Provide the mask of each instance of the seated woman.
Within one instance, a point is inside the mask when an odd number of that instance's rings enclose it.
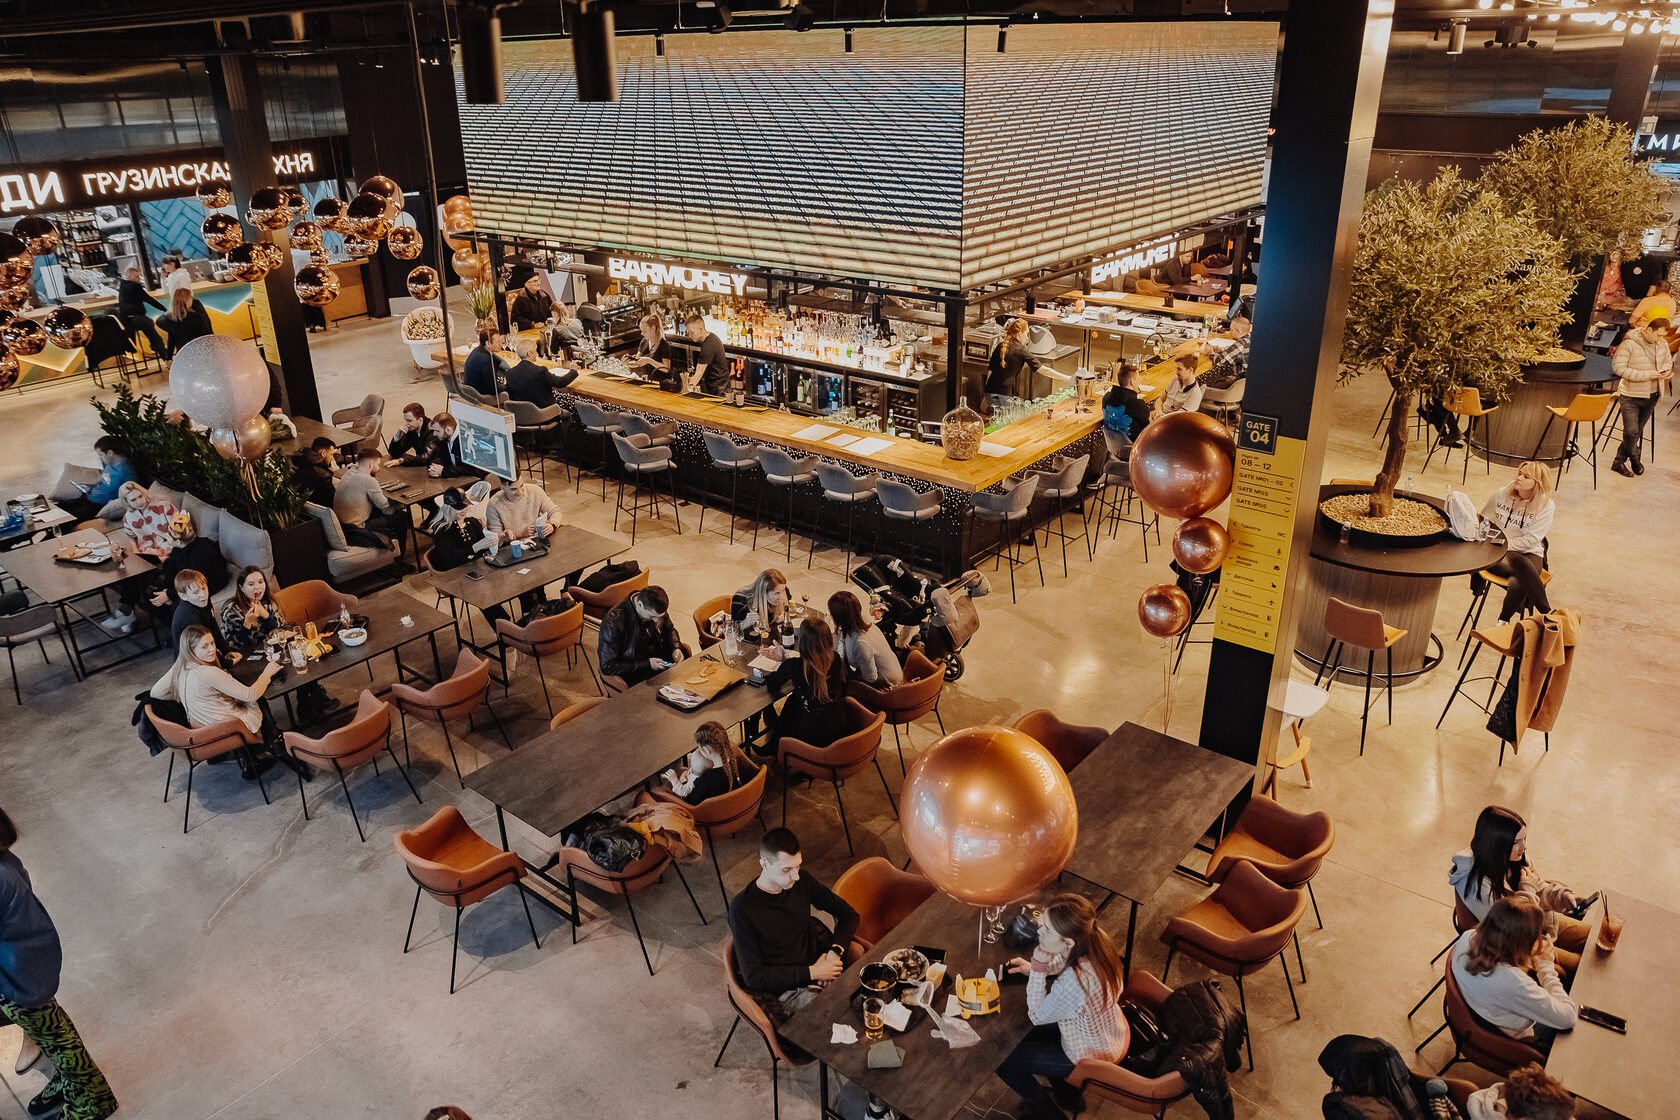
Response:
[[[827,622],[819,618],[809,618],[802,622],[797,634],[796,645],[799,656],[785,658],[768,680],[767,685],[771,697],[788,696],[785,704],[772,719],[771,751],[775,749],[782,736],[792,737],[819,748],[828,746],[846,733],[845,712],[847,673],[845,662],[837,653],[832,632]]]
[[[1556,1033],[1574,1028],[1578,1010],[1567,994],[1558,973],[1552,939],[1544,934],[1545,914],[1529,895],[1511,894],[1494,903],[1478,927],[1461,935],[1452,950],[1451,969],[1466,1003],[1480,1017],[1509,1036],[1530,1042],[1545,1053]]]
[[[427,523],[425,531],[431,535],[433,543],[426,562],[436,571],[446,571],[471,562],[475,558],[486,535],[482,519],[471,514],[472,505],[467,494],[457,487],[451,487],[440,497],[436,515]],[[510,617],[504,606],[494,604],[481,612],[492,625],[498,620]]]
[[[902,667],[886,634],[867,619],[856,594],[850,591],[840,591],[830,597],[827,606],[839,637],[839,648],[852,677],[859,681],[883,687],[895,687],[903,682]]]
[[[1041,910],[1037,920],[1039,939],[1030,961],[1017,957],[1008,962],[1009,972],[1028,976],[1026,995],[1028,1015],[1034,1027],[997,1068],[999,1077],[1026,1102],[1034,1120],[1062,1120],[1058,1102],[1077,1112],[1079,1094],[1065,1080],[1079,1061],[1089,1057],[1118,1063],[1129,1049],[1129,1028],[1117,1005],[1123,985],[1122,954],[1098,923],[1095,907],[1081,895],[1067,894],[1052,898]],[[1036,1079],[1041,1074],[1051,1079],[1048,1095]]]
[[[178,512],[171,502],[154,499],[146,487],[136,481],[122,483],[118,494],[127,507],[122,522],[137,554],[166,562],[176,545],[170,526]],[[114,633],[129,633],[133,630],[135,608],[150,581],[150,576],[136,576],[122,581],[118,586],[119,610],[99,623],[103,628]]]
[[[757,772],[757,768],[730,740],[727,729],[718,721],[709,721],[696,728],[694,749],[689,753],[686,767],[680,772],[674,768],[666,771],[662,775],[672,792],[682,797],[691,805],[696,805],[737,788]]]
[[[1507,586],[1499,617],[1501,623],[1532,609],[1543,614],[1551,610],[1541,573],[1546,563],[1546,536],[1553,522],[1556,507],[1552,497],[1552,473],[1549,467],[1531,460],[1520,465],[1512,482],[1494,492],[1481,511],[1481,518],[1505,532],[1508,551],[1503,558],[1486,570],[1507,577]]]
[[[1454,855],[1448,879],[1461,903],[1479,920],[1484,920],[1494,902],[1514,894],[1529,897],[1547,913],[1547,930],[1558,946],[1557,959],[1566,973],[1572,974],[1579,964],[1579,952],[1584,946],[1591,927],[1578,918],[1598,896],[1580,898],[1564,884],[1540,878],[1526,859],[1526,822],[1520,814],[1501,806],[1487,806],[1478,816],[1470,847]]]
[[[262,653],[269,635],[290,626],[273,599],[268,580],[260,567],[249,565],[240,570],[235,581],[235,594],[222,607],[219,618],[225,641],[229,649],[246,657]]]
[[[731,603],[731,616],[740,628],[743,637],[750,641],[757,641],[767,635],[773,635],[786,619],[790,595],[786,577],[778,569],[765,569],[749,586],[734,593]]]
[[[214,635],[202,626],[189,626],[180,637],[177,660],[151,688],[151,697],[162,700],[175,700],[182,704],[193,727],[206,727],[232,719],[240,721],[251,733],[261,735],[270,754],[307,779],[312,776],[306,767],[290,758],[279,748],[280,734],[258,704],[270,680],[282,668],[278,662],[265,663],[253,684],[246,686],[221,667]],[[242,760],[242,771],[248,779],[254,779],[258,773]]]

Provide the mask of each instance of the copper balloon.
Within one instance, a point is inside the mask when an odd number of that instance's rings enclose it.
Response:
[[[317,202],[312,211],[317,223],[325,230],[342,234],[349,232],[345,220],[346,203],[337,197],[326,197]]]
[[[12,317],[0,329],[0,341],[8,351],[19,356],[33,356],[44,350],[47,344],[47,338],[40,324],[30,319],[22,317]]]
[[[470,214],[447,217],[444,224],[443,237],[447,245],[454,250],[471,250],[472,243],[470,238],[461,235],[475,230],[475,221]]]
[[[407,277],[407,288],[410,295],[414,298],[422,300],[436,299],[440,291],[439,278],[436,270],[428,266],[422,265],[411,270]]]
[[[240,458],[246,460],[254,460],[262,456],[269,448],[272,437],[272,430],[266,417],[258,412],[233,429]]]
[[[382,196],[370,193],[364,193],[357,196],[348,204],[346,221],[351,231],[358,236],[369,239],[379,239],[385,237],[393,227],[393,221],[388,212],[387,203]]]
[[[310,306],[322,307],[333,301],[339,295],[340,283],[338,275],[333,269],[312,263],[297,272],[294,282],[294,289],[300,302]]]
[[[366,257],[371,256],[377,252],[378,244],[376,240],[370,240],[354,235],[347,235],[344,241],[344,249],[347,255],[354,257]]]
[[[322,227],[314,221],[304,220],[296,223],[292,228],[289,235],[291,247],[311,251],[322,247],[324,233]]]
[[[463,281],[471,281],[480,277],[487,268],[487,261],[483,255],[474,253],[469,249],[459,249],[454,253],[451,263],[452,268]]]
[[[10,287],[27,286],[32,279],[34,265],[33,256],[26,254],[0,260],[0,287]]]
[[[1162,514],[1181,519],[1196,518],[1219,504],[1228,496],[1234,475],[1235,443],[1227,428],[1216,419],[1200,413],[1177,412],[1151,422],[1135,440],[1129,462],[1129,474],[1133,489],[1148,505]]]
[[[237,246],[227,254],[228,271],[236,281],[251,283],[262,280],[269,272],[264,255],[260,253],[257,245],[248,243]]]
[[[31,288],[26,284],[8,287],[0,286],[0,309],[8,312],[15,311],[23,307],[29,300],[31,293]]]
[[[1077,835],[1077,806],[1066,775],[1044,747],[1019,730],[982,725],[945,735],[921,755],[903,782],[899,819],[907,848],[925,876],[947,895],[977,905],[998,905],[1018,900],[1052,881],[1072,853]]]
[[[1172,548],[1175,559],[1185,570],[1197,575],[1206,575],[1218,569],[1223,563],[1230,545],[1230,537],[1224,526],[1207,517],[1197,517],[1182,523],[1174,534]]]
[[[233,429],[221,428],[215,428],[210,431],[209,438],[213,448],[225,458],[236,461],[240,459],[238,435]]]
[[[33,255],[28,252],[28,247],[22,239],[8,232],[0,231],[0,260],[8,260],[14,258],[26,258]]]
[[[419,256],[424,245],[418,229],[408,226],[395,226],[386,237],[387,247],[393,257],[399,260],[412,260]]]
[[[60,243],[59,233],[55,225],[48,219],[37,216],[26,216],[16,222],[12,231],[13,235],[23,240],[29,253],[35,255],[46,255],[56,251]]]
[[[216,210],[223,209],[233,204],[233,196],[228,184],[212,181],[202,181],[197,188],[197,197],[200,203],[209,209]]]
[[[460,214],[470,216],[472,212],[472,206],[470,198],[466,195],[455,195],[446,200],[443,204],[442,209],[447,218]]]
[[[253,192],[246,214],[246,220],[252,225],[260,229],[273,231],[285,228],[291,221],[293,214],[281,187],[264,187]]]
[[[207,247],[213,252],[226,254],[244,242],[244,232],[238,220],[232,215],[224,213],[213,213],[205,218],[201,228]]]
[[[282,266],[288,259],[287,253],[277,244],[270,242],[260,242],[255,245],[257,257],[270,272]]]
[[[87,315],[78,309],[60,306],[48,313],[42,323],[42,328],[50,342],[63,349],[75,349],[86,345],[93,336],[93,325]]]
[[[0,352],[0,391],[8,390],[16,385],[19,377],[20,367],[19,359],[14,355],[8,352]]]
[[[1189,599],[1185,592],[1175,584],[1159,584],[1146,589],[1140,597],[1138,605],[1138,612],[1140,623],[1146,632],[1159,638],[1169,638],[1177,635],[1189,626],[1191,621],[1191,607]]]

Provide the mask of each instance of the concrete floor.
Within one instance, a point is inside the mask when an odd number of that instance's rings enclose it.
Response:
[[[557,918],[539,913],[543,946],[535,949],[511,894],[472,908],[462,920],[462,990],[447,995],[450,912],[423,901],[411,953],[399,952],[413,891],[389,840],[451,800],[493,836],[491,807],[454,786],[440,735],[415,736],[421,807],[391,774],[353,778],[371,837],[359,844],[337,787],[319,779],[307,789],[314,820],[305,822],[292,786],[277,782],[274,805],[222,769],[199,772],[191,834],[180,835],[178,800],[160,804],[165,761],[141,750],[128,723],[132,700],[166,665],[161,654],[76,684],[59,656],[47,667],[31,652],[20,657],[26,703],[6,716],[0,798],[23,832],[18,849],[63,935],[67,961],[61,994],[132,1118],[412,1117],[449,1102],[484,1120],[675,1113],[697,1119],[769,1115],[768,1071],[755,1038],[738,1035],[717,1070],[710,1064],[733,1018],[719,983],[722,901],[704,863],[689,875],[710,922],[700,925],[677,883],[662,884],[637,903],[658,974],[646,975],[621,901],[596,897],[577,946]],[[1569,697],[1549,755],[1536,742],[1496,769],[1497,744],[1468,707],[1433,728],[1453,680],[1445,670],[1396,692],[1394,726],[1373,722],[1364,758],[1357,757],[1359,690],[1345,687],[1312,722],[1314,789],[1287,773],[1282,801],[1332,813],[1338,843],[1316,885],[1327,928],[1302,930],[1309,981],[1297,985],[1303,1019],[1297,1023],[1275,968],[1248,985],[1258,1071],[1234,1076],[1241,1118],[1314,1116],[1328,1084],[1315,1064],[1321,1046],[1344,1031],[1385,1036],[1408,1054],[1440,1021],[1437,1001],[1409,1022],[1404,1013],[1439,974],[1427,962],[1451,934],[1447,864],[1485,803],[1507,803],[1530,817],[1532,855],[1546,875],[1680,909],[1680,855],[1673,844],[1680,801],[1679,741],[1662,692],[1680,658],[1675,626],[1664,620],[1680,502],[1676,419],[1659,414],[1659,456],[1642,479],[1569,477],[1552,534],[1553,601],[1582,609],[1586,621]],[[1143,564],[1134,538],[1070,560],[1071,576],[984,600],[967,676],[945,693],[946,726],[1005,721],[1040,705],[1081,723],[1162,725],[1162,652],[1136,626],[1132,605],[1143,586],[1169,578],[1164,548]],[[818,603],[842,583],[841,555],[828,551],[810,574],[782,560],[780,535],[729,545],[712,517],[702,538],[687,506],[683,535],[648,531],[631,552],[670,592],[677,617],[775,563]],[[89,463],[96,431],[87,382],[0,399],[0,493],[48,489],[65,459]],[[392,420],[405,400],[442,404],[440,383],[417,384],[391,319],[337,329],[312,343],[325,408],[384,393]],[[1383,386],[1365,382],[1338,391],[1326,476],[1370,475]],[[848,863],[830,793],[796,791],[789,821],[806,840],[807,866],[830,883]],[[904,857],[896,825],[872,777],[846,792],[859,853]],[[1192,647],[1175,682],[1170,731],[1194,739],[1204,698],[1207,646]],[[1175,878],[1144,912],[1138,963],[1160,969],[1162,924],[1204,892]],[[538,732],[547,714],[527,663],[510,700],[499,702],[517,742]],[[19,1118],[46,1075],[12,1076],[5,1060],[0,1120]],[[611,526],[610,506],[555,485],[566,518],[589,527]],[[784,1078],[784,1107],[792,1119],[813,1114],[816,1076],[807,1068]],[[722,846],[726,879],[736,889],[756,871],[751,835]],[[1461,580],[1444,592],[1436,628],[1450,645],[1469,593]],[[493,737],[466,735],[463,768],[503,749]],[[1475,463],[1469,488],[1478,498],[1509,473]],[[550,682],[572,698],[589,692],[588,677],[550,670]],[[968,1107],[974,1115],[1013,1104],[1000,1082]],[[1434,1041],[1417,1063],[1445,1062],[1451,1043]],[[517,829],[515,846],[540,859],[539,837]],[[1418,477],[1438,493],[1459,465]],[[333,690],[354,703],[354,678]]]

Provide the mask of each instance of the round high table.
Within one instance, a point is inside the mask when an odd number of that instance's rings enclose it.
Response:
[[[1441,659],[1442,645],[1432,631],[1443,580],[1475,572],[1501,560],[1507,549],[1502,535],[1494,541],[1462,541],[1450,536],[1424,547],[1382,548],[1353,541],[1345,542],[1324,516],[1315,513],[1315,527],[1300,608],[1295,650],[1297,658],[1317,671],[1331,643],[1323,624],[1328,599],[1333,596],[1355,606],[1381,611],[1385,624],[1408,631],[1393,649],[1393,677],[1399,680],[1415,678],[1433,669]],[[1364,676],[1368,651],[1345,645],[1337,658],[1338,669]],[[1356,485],[1321,486],[1319,500],[1362,489]],[[1396,494],[1442,508],[1442,500],[1409,491]]]
[[[1557,465],[1562,463],[1570,426],[1559,420],[1547,425],[1553,417],[1547,406],[1566,408],[1580,392],[1606,392],[1616,379],[1607,356],[1596,354],[1569,362],[1536,364],[1525,368],[1523,379],[1512,391],[1510,397],[1481,421],[1482,455],[1490,461],[1513,466],[1530,459]]]

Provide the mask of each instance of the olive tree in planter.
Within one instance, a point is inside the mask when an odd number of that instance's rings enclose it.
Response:
[[[1522,369],[1553,345],[1575,277],[1562,262],[1560,242],[1539,229],[1526,211],[1514,211],[1499,195],[1462,180],[1456,168],[1447,168],[1428,184],[1388,183],[1367,195],[1360,227],[1341,353],[1343,383],[1369,372],[1381,372],[1394,390],[1384,461],[1371,496],[1370,516],[1388,517],[1406,456],[1409,424],[1418,396],[1450,398],[1469,381],[1493,399],[1504,399]]]

